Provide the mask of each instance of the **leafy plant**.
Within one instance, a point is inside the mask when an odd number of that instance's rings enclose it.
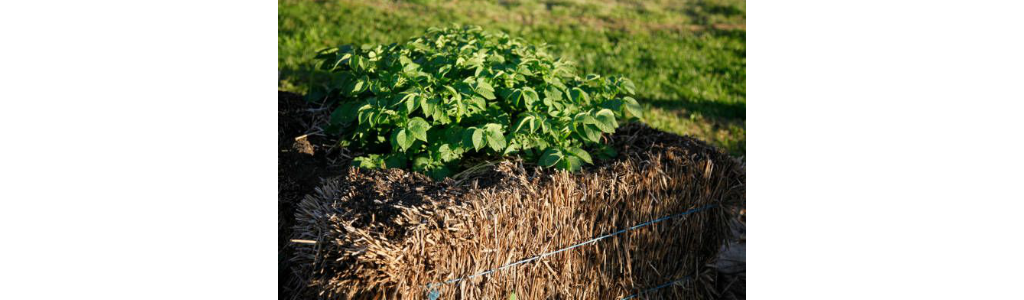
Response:
[[[478,27],[429,29],[425,36],[414,38],[403,44],[350,46],[327,49],[319,52],[320,68],[330,75],[331,81],[312,86],[307,96],[313,101],[337,102],[328,131],[340,135],[342,145],[359,147],[368,154],[353,161],[354,165],[367,168],[411,168],[438,178],[449,176],[460,168],[464,158],[474,155],[493,157],[511,155],[519,155],[542,166],[576,171],[585,163],[593,163],[592,150],[600,159],[614,156],[616,151],[602,143],[602,134],[615,132],[619,120],[641,117],[642,109],[634,98],[635,85],[625,77],[577,76],[571,63],[554,57],[542,46],[529,45],[506,34],[486,32]]]

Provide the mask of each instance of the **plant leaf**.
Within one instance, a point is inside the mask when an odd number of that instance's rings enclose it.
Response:
[[[610,109],[614,112],[620,112],[624,103],[623,100],[619,99],[611,99],[613,100],[608,100],[603,102],[600,107]]]
[[[509,94],[507,99],[506,100],[509,105],[515,107],[519,106],[520,101],[522,97],[522,90],[518,89],[515,89]]]
[[[410,114],[414,112],[419,107],[418,94],[414,93],[408,93],[402,98],[401,102],[405,104],[406,112]]]
[[[552,102],[563,101],[563,96],[562,92],[558,89],[552,86],[551,86],[544,90],[545,97],[544,102],[545,104],[550,106]]]
[[[635,87],[634,83],[630,80],[626,78],[622,78],[620,82],[619,83],[619,87],[631,95],[635,95]]]
[[[579,170],[582,166],[580,159],[574,156],[567,156],[562,160],[562,164],[558,167],[574,172]]]
[[[496,98],[494,94],[494,90],[492,86],[485,81],[481,80],[478,80],[478,84],[475,91],[483,97],[488,100],[493,100]]]
[[[521,132],[526,125],[526,129],[531,133],[536,132],[534,122],[536,118],[535,116],[529,114],[525,114],[519,118],[514,126],[513,133]]]
[[[429,157],[425,156],[418,156],[414,159],[413,164],[413,169],[419,171],[423,171],[427,169],[432,162]]]
[[[421,140],[427,143],[427,132],[431,127],[431,125],[423,119],[419,117],[415,117],[410,119],[407,127],[413,138]]]
[[[357,108],[359,104],[355,102],[346,102],[334,110],[331,115],[331,124],[335,124],[346,125],[351,123],[356,120],[357,114]]]
[[[467,147],[471,147],[475,150],[479,151],[484,145],[484,139],[483,135],[484,131],[478,128],[474,128],[470,127],[472,128],[467,128],[464,132],[464,137],[463,144],[467,146]]]
[[[459,158],[459,155],[454,151],[452,149],[449,144],[442,144],[438,149],[438,155],[442,161],[447,162],[455,160]]]
[[[352,95],[358,94],[365,90],[367,85],[367,82],[361,79],[359,79],[354,83],[352,91],[351,92]]]
[[[541,156],[539,162],[538,160],[538,165],[545,167],[550,167],[554,165],[563,159],[563,155],[560,150],[552,148],[545,151]]]
[[[406,129],[400,129],[395,131],[393,138],[397,145],[404,151],[408,150],[412,145],[416,141],[409,133]]]
[[[440,99],[433,97],[429,98],[425,97],[420,97],[420,105],[423,111],[426,116],[434,116],[435,110],[438,106],[440,102]]]
[[[374,169],[378,168],[378,166],[373,160],[373,159],[366,157],[358,157],[352,160],[352,166],[363,169]]]
[[[583,124],[583,137],[588,141],[598,143],[600,142],[601,133],[600,129],[595,126],[597,125],[591,124]]]
[[[584,150],[579,148],[573,147],[574,148],[570,148],[566,149],[566,151],[576,157],[589,164],[593,164],[591,156]]]
[[[597,122],[595,125],[603,132],[610,133],[614,132],[618,125],[615,119],[614,114],[611,110],[606,108],[598,111],[595,115]]]
[[[393,154],[386,155],[384,159],[384,168],[405,168],[407,163],[406,155],[402,153],[391,153]]]
[[[525,101],[525,103],[528,108],[533,106],[533,104],[540,100],[538,95],[536,91],[531,88],[527,87],[523,89],[522,94]]]
[[[627,112],[634,116],[638,118],[642,118],[643,110],[639,103],[634,98],[630,97],[624,97],[624,106]]]
[[[585,105],[589,104],[589,95],[584,91],[578,87],[575,87],[570,90],[570,97],[574,102]]]
[[[485,125],[486,134],[486,138],[488,146],[494,150],[499,152],[506,147],[506,141],[502,131],[501,125],[493,123]]]

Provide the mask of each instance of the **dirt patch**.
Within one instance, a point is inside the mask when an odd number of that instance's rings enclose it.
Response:
[[[294,222],[295,206],[305,195],[314,191],[315,187],[321,184],[321,179],[334,175],[343,174],[348,164],[343,158],[337,155],[331,156],[330,140],[322,136],[312,135],[327,122],[326,111],[309,105],[301,95],[285,92],[278,92],[278,207],[279,217],[278,242],[279,258],[279,298],[287,299],[296,293],[295,288],[297,284],[288,257],[292,256],[292,250],[287,240]]]
[[[394,223],[394,219],[401,211],[400,207],[422,206],[425,201],[451,202],[466,191],[463,187],[455,185],[453,180],[436,181],[423,174],[394,169],[389,169],[377,171],[369,171],[352,168],[342,181],[335,179],[329,189],[342,196],[339,200],[344,202],[346,211],[340,214],[353,216],[351,226],[370,229],[375,232],[383,233],[386,238],[392,239],[402,237],[404,233],[400,224]]]

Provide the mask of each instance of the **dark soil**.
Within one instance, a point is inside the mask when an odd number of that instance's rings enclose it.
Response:
[[[423,174],[402,171],[397,169],[390,169],[366,172],[358,169],[352,169],[348,176],[331,178],[338,181],[340,194],[354,196],[344,198],[347,207],[352,211],[372,212],[361,216],[352,225],[356,227],[364,227],[372,224],[377,225],[385,225],[381,228],[393,229],[401,226],[389,226],[394,216],[400,212],[396,205],[409,207],[418,206],[425,201],[448,200],[456,199],[465,190],[454,184],[453,180],[436,181]],[[391,238],[400,236],[400,232],[386,231],[386,235]]]
[[[295,206],[305,195],[314,191],[315,187],[319,186],[322,179],[335,175],[342,174],[349,164],[344,158],[331,151],[330,141],[322,136],[316,135],[307,135],[325,124],[328,112],[311,107],[301,95],[285,92],[279,92],[278,115],[278,184],[279,238],[279,298],[290,298],[294,278],[288,258],[292,255],[287,239],[291,234]]]

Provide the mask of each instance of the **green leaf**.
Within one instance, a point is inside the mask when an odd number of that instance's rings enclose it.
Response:
[[[487,61],[497,63],[497,64],[501,64],[505,62],[505,58],[503,56],[499,55],[490,55],[487,57]]]
[[[438,155],[441,161],[447,162],[452,161],[458,159],[460,155],[453,150],[449,144],[442,144],[438,149]]]
[[[401,55],[399,61],[400,59],[400,62],[403,66],[411,64],[413,64],[413,62],[409,57],[405,55]]]
[[[432,127],[429,123],[423,119],[419,117],[415,117],[410,119],[407,127],[413,138],[421,140],[424,142],[428,142],[427,139],[427,131]]]
[[[581,89],[577,87],[575,87],[570,90],[570,98],[576,103],[584,104],[585,105],[589,103],[589,97],[587,93]]]
[[[580,169],[582,166],[580,159],[574,156],[567,156],[561,161],[560,168],[574,172]]]
[[[317,51],[317,55],[313,58],[318,59],[328,59],[336,57],[336,56],[340,49],[335,47],[336,48],[328,48]]]
[[[358,55],[354,55],[352,56],[351,56],[348,62],[350,66],[353,70],[360,71],[364,70],[365,63],[363,62],[365,59]]]
[[[473,112],[477,112],[486,110],[487,104],[486,106],[486,101],[482,98],[477,96],[473,96],[467,101],[470,109],[467,111]]]
[[[528,107],[532,107],[534,103],[535,103],[540,100],[538,95],[536,91],[531,88],[527,87],[523,89],[522,94],[524,99],[527,106]]]
[[[352,166],[363,169],[375,169],[379,167],[376,161],[377,159],[369,157],[355,157],[352,162]]]
[[[440,102],[440,99],[433,97],[429,98],[425,97],[420,97],[420,105],[425,115],[429,116],[433,116],[437,107]]]
[[[357,72],[363,72],[367,71],[367,67],[369,67],[367,62],[367,58],[359,55],[352,55],[352,58],[348,60],[348,64],[351,68]]]
[[[402,98],[401,102],[405,104],[406,112],[411,114],[419,107],[418,94],[414,93],[408,93]]]
[[[439,104],[434,107],[434,109],[432,117],[435,123],[446,124],[452,123],[449,117],[449,111],[444,105]]]
[[[515,89],[509,94],[507,99],[506,100],[506,101],[510,106],[515,107],[519,106],[520,100],[521,100],[523,96],[523,92],[519,89]]]
[[[432,163],[433,162],[429,157],[425,156],[417,156],[413,161],[413,169],[419,171],[423,171],[427,169]]]
[[[494,90],[492,86],[485,81],[481,80],[478,80],[478,85],[475,91],[483,97],[488,100],[493,100],[496,98],[494,94]]]
[[[594,116],[586,113],[581,113],[577,116],[578,120],[581,120],[580,123],[585,124],[597,124],[600,122]]]
[[[503,152],[502,151],[502,156],[511,154],[516,152],[520,150],[520,146],[517,144],[515,140],[510,140],[507,146]]]
[[[620,82],[619,83],[619,87],[626,92],[631,95],[635,95],[635,87],[634,83],[630,80],[626,78],[622,78]]]
[[[519,118],[515,124],[513,128],[513,133],[521,132],[524,128],[532,133],[536,130],[534,125],[536,117],[528,114],[525,114]]]
[[[360,124],[365,124],[372,125],[371,122],[373,114],[373,109],[372,111],[369,105],[364,105],[363,107],[359,109],[357,119]]]
[[[331,124],[335,124],[346,125],[351,123],[356,120],[358,109],[359,103],[353,102],[346,102],[334,110],[331,115]]]
[[[576,157],[589,164],[593,164],[591,156],[587,152],[582,149],[574,147],[573,148],[569,148],[565,151]]]
[[[544,133],[548,133],[550,132],[553,125],[552,124],[550,120],[541,116],[542,117],[538,117],[537,122],[538,128]]]
[[[361,93],[367,89],[368,83],[366,80],[361,79],[357,79],[353,86],[352,91],[351,89],[351,94],[354,95]]]
[[[506,147],[506,141],[502,132],[501,125],[492,123],[485,125],[485,127],[487,144],[495,151],[500,151]]]
[[[627,112],[632,115],[638,118],[642,118],[643,110],[639,103],[634,98],[630,97],[624,97],[624,106]]]
[[[484,131],[478,128],[467,128],[464,132],[464,137],[463,144],[474,149],[478,151],[484,146]]]
[[[538,165],[545,167],[550,167],[554,165],[559,162],[563,157],[563,153],[559,150],[555,149],[551,148],[553,149],[549,149],[542,154],[539,161],[538,160]]]
[[[403,67],[403,71],[408,75],[409,74],[414,74],[420,69],[420,65],[414,62],[406,56],[404,56],[404,55],[400,57],[400,62]]]
[[[450,169],[445,166],[441,165],[443,166],[440,166],[428,169],[426,173],[427,175],[436,180],[441,180],[451,175],[451,173]]]
[[[600,142],[601,133],[600,129],[595,126],[597,125],[589,124],[585,124],[583,127],[583,138],[588,141],[598,143]]]
[[[612,99],[610,100],[604,101],[601,105],[602,108],[606,108],[611,110],[614,112],[620,112],[624,103],[623,100],[619,99]]]
[[[545,96],[544,103],[550,106],[552,102],[562,101],[563,97],[563,93],[558,89],[550,85],[544,92]]]
[[[618,154],[617,150],[616,150],[612,147],[606,147],[605,152],[604,150],[603,155],[608,156],[606,157],[611,158],[617,156]]]
[[[461,147],[459,146],[461,139],[464,132],[463,128],[457,125],[452,125],[454,126],[449,126],[440,132],[446,137],[443,140],[452,145],[450,149],[455,150]]]
[[[615,119],[614,114],[611,110],[605,108],[598,111],[595,116],[598,122],[595,125],[603,132],[610,133],[614,132],[618,125]]]
[[[393,134],[392,138],[395,142],[398,147],[403,151],[405,151],[412,146],[415,140],[409,133],[406,129],[397,129]]]
[[[461,94],[453,87],[449,85],[445,85],[444,87],[451,95],[452,96],[452,100],[456,101],[460,101],[462,98]]]
[[[384,159],[384,168],[406,168],[407,160],[405,154],[401,153],[391,153],[393,154],[386,155]]]
[[[493,89],[489,90],[485,89],[477,89],[476,92],[483,97],[488,100],[492,100],[496,98],[494,94],[494,93]]]

